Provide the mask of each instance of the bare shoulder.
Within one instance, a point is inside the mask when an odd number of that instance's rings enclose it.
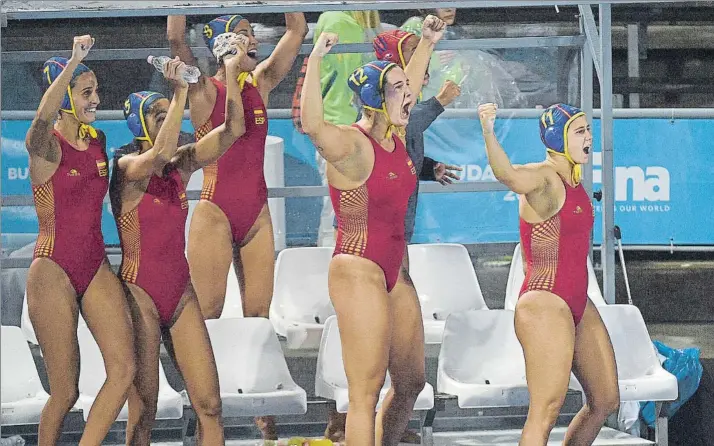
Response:
[[[548,163],[542,162],[535,162],[537,163],[518,164],[514,164],[514,168],[517,170],[526,172],[539,173],[546,175],[551,173],[555,173],[555,170]]]
[[[557,177],[557,172],[549,163],[545,162],[537,162],[535,163],[530,163],[518,165],[513,166],[515,170],[528,173],[538,175],[542,177],[548,182]]]

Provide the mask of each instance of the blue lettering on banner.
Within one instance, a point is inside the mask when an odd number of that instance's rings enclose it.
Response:
[[[670,239],[681,245],[714,245],[714,234],[707,223],[710,219],[708,199],[714,192],[714,168],[704,144],[714,129],[714,120],[623,119],[615,121],[614,135],[615,179],[615,221],[622,228],[624,244],[669,245]],[[414,242],[448,242],[465,243],[514,242],[518,240],[518,198],[512,192],[485,192],[481,193],[425,194],[420,195]],[[475,119],[438,119],[425,134],[426,154],[436,160],[462,166],[462,181],[496,181],[486,157],[479,122]],[[27,157],[23,143],[30,121],[2,121],[2,194],[7,195],[31,195]],[[285,185],[320,185],[316,167],[316,151],[309,139],[294,130],[291,120],[272,119],[271,134],[283,138],[285,145]],[[544,160],[545,152],[538,135],[537,119],[497,120],[496,129],[500,141],[514,165]],[[319,199],[286,199],[287,233],[288,244],[305,242],[307,233],[314,237],[319,217]],[[3,233],[36,233],[38,227],[33,207],[2,207]],[[114,149],[130,141],[132,136],[123,121],[100,121],[95,125],[106,133],[110,160]],[[594,189],[601,189],[602,159],[599,146],[599,121],[595,120],[593,126],[595,151],[592,155]],[[118,244],[114,221],[107,204],[103,218],[103,228],[107,244]],[[600,203],[594,202],[596,213],[594,236],[597,244],[601,238]],[[187,120],[182,128],[186,131],[193,131]]]

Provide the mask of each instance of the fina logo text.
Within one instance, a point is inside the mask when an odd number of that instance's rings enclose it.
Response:
[[[634,202],[638,205],[633,204],[616,206],[617,210],[627,212],[668,212],[671,206],[661,203],[670,201],[670,171],[663,166],[648,166],[644,168],[637,166],[621,166],[615,168],[615,202]],[[489,165],[469,164],[459,166],[463,168],[462,181],[497,181]],[[593,152],[593,183],[602,184],[602,152]],[[517,195],[511,191],[504,195],[504,201],[517,201]],[[599,207],[596,202],[595,206],[598,211]]]
[[[631,166],[627,167],[615,167],[615,201],[654,202],[666,202],[670,201],[670,173],[665,167],[659,166],[648,166],[644,169],[637,166]],[[602,156],[601,152],[593,152],[593,183],[598,184],[602,184]]]

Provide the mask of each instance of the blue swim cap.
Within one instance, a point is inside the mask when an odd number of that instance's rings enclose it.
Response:
[[[586,115],[583,111],[576,107],[570,105],[559,103],[551,106],[542,113],[540,120],[540,134],[542,142],[546,145],[547,151],[565,156],[568,161],[574,165],[573,176],[574,183],[579,183],[582,173],[581,166],[576,164],[569,152],[567,135],[570,124],[577,118]]]
[[[372,61],[356,69],[351,75],[348,80],[348,85],[359,97],[365,108],[371,109],[377,111],[386,112],[384,101],[384,85],[386,76],[390,69],[398,66],[397,64],[387,61]]]
[[[221,34],[231,32],[240,21],[245,19],[242,15],[226,15],[215,18],[205,25],[203,31],[203,38],[210,51],[213,52],[213,48],[216,37]]]
[[[577,118],[584,115],[584,112],[573,106],[562,104],[556,104],[551,106],[542,113],[540,120],[540,134],[542,142],[544,143],[548,150],[565,155],[572,162],[567,146],[567,134],[569,125]]]
[[[56,80],[68,64],[68,59],[61,57],[52,57],[45,62],[43,66],[43,82],[48,87]],[[65,96],[60,107],[61,110],[76,115],[71,98],[71,87],[68,87],[68,91]],[[72,81],[85,72],[92,72],[86,65],[80,63],[75,69],[72,76]]]
[[[144,91],[131,93],[124,102],[124,116],[127,122],[129,128],[137,140],[144,140],[153,145],[147,130],[145,117],[149,110],[151,105],[158,100],[166,97],[158,92]]]

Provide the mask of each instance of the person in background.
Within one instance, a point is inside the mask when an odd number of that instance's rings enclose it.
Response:
[[[202,74],[196,84],[190,84],[188,92],[191,120],[199,140],[224,122],[225,103],[227,98],[225,57],[233,55],[233,42],[241,36],[249,40],[246,56],[241,59],[239,81],[246,131],[216,162],[204,168],[204,180],[201,198],[195,209],[190,225],[187,251],[192,279],[205,319],[219,318],[223,309],[230,265],[234,264],[241,292],[244,317],[268,317],[273,291],[275,255],[273,226],[268,205],[268,194],[264,171],[265,143],[268,132],[267,104],[271,93],[290,71],[307,33],[304,13],[285,13],[286,32],[268,58],[259,62],[257,40],[249,20],[238,14],[217,17],[204,26],[204,40],[220,65],[214,77]],[[186,16],[168,16],[167,34],[172,54],[187,64],[195,66],[195,57],[185,38]],[[274,417],[260,417],[256,420],[265,440],[278,440]]]
[[[456,51],[448,50],[435,51],[431,60],[429,73],[433,81],[431,85],[425,87],[424,92],[426,97],[438,94],[438,86],[449,80],[459,85],[462,90],[462,95],[451,105],[455,108],[477,108],[479,104],[486,102],[492,102],[507,108],[520,108],[526,106],[526,100],[521,93],[515,80],[499,56],[486,51],[473,49]],[[456,23],[457,13],[456,8],[440,8],[431,10],[418,10],[418,15],[409,18],[399,29],[419,35],[424,18],[428,14],[433,14],[445,21],[449,27],[444,39],[453,40],[466,37],[459,26],[451,26]]]

